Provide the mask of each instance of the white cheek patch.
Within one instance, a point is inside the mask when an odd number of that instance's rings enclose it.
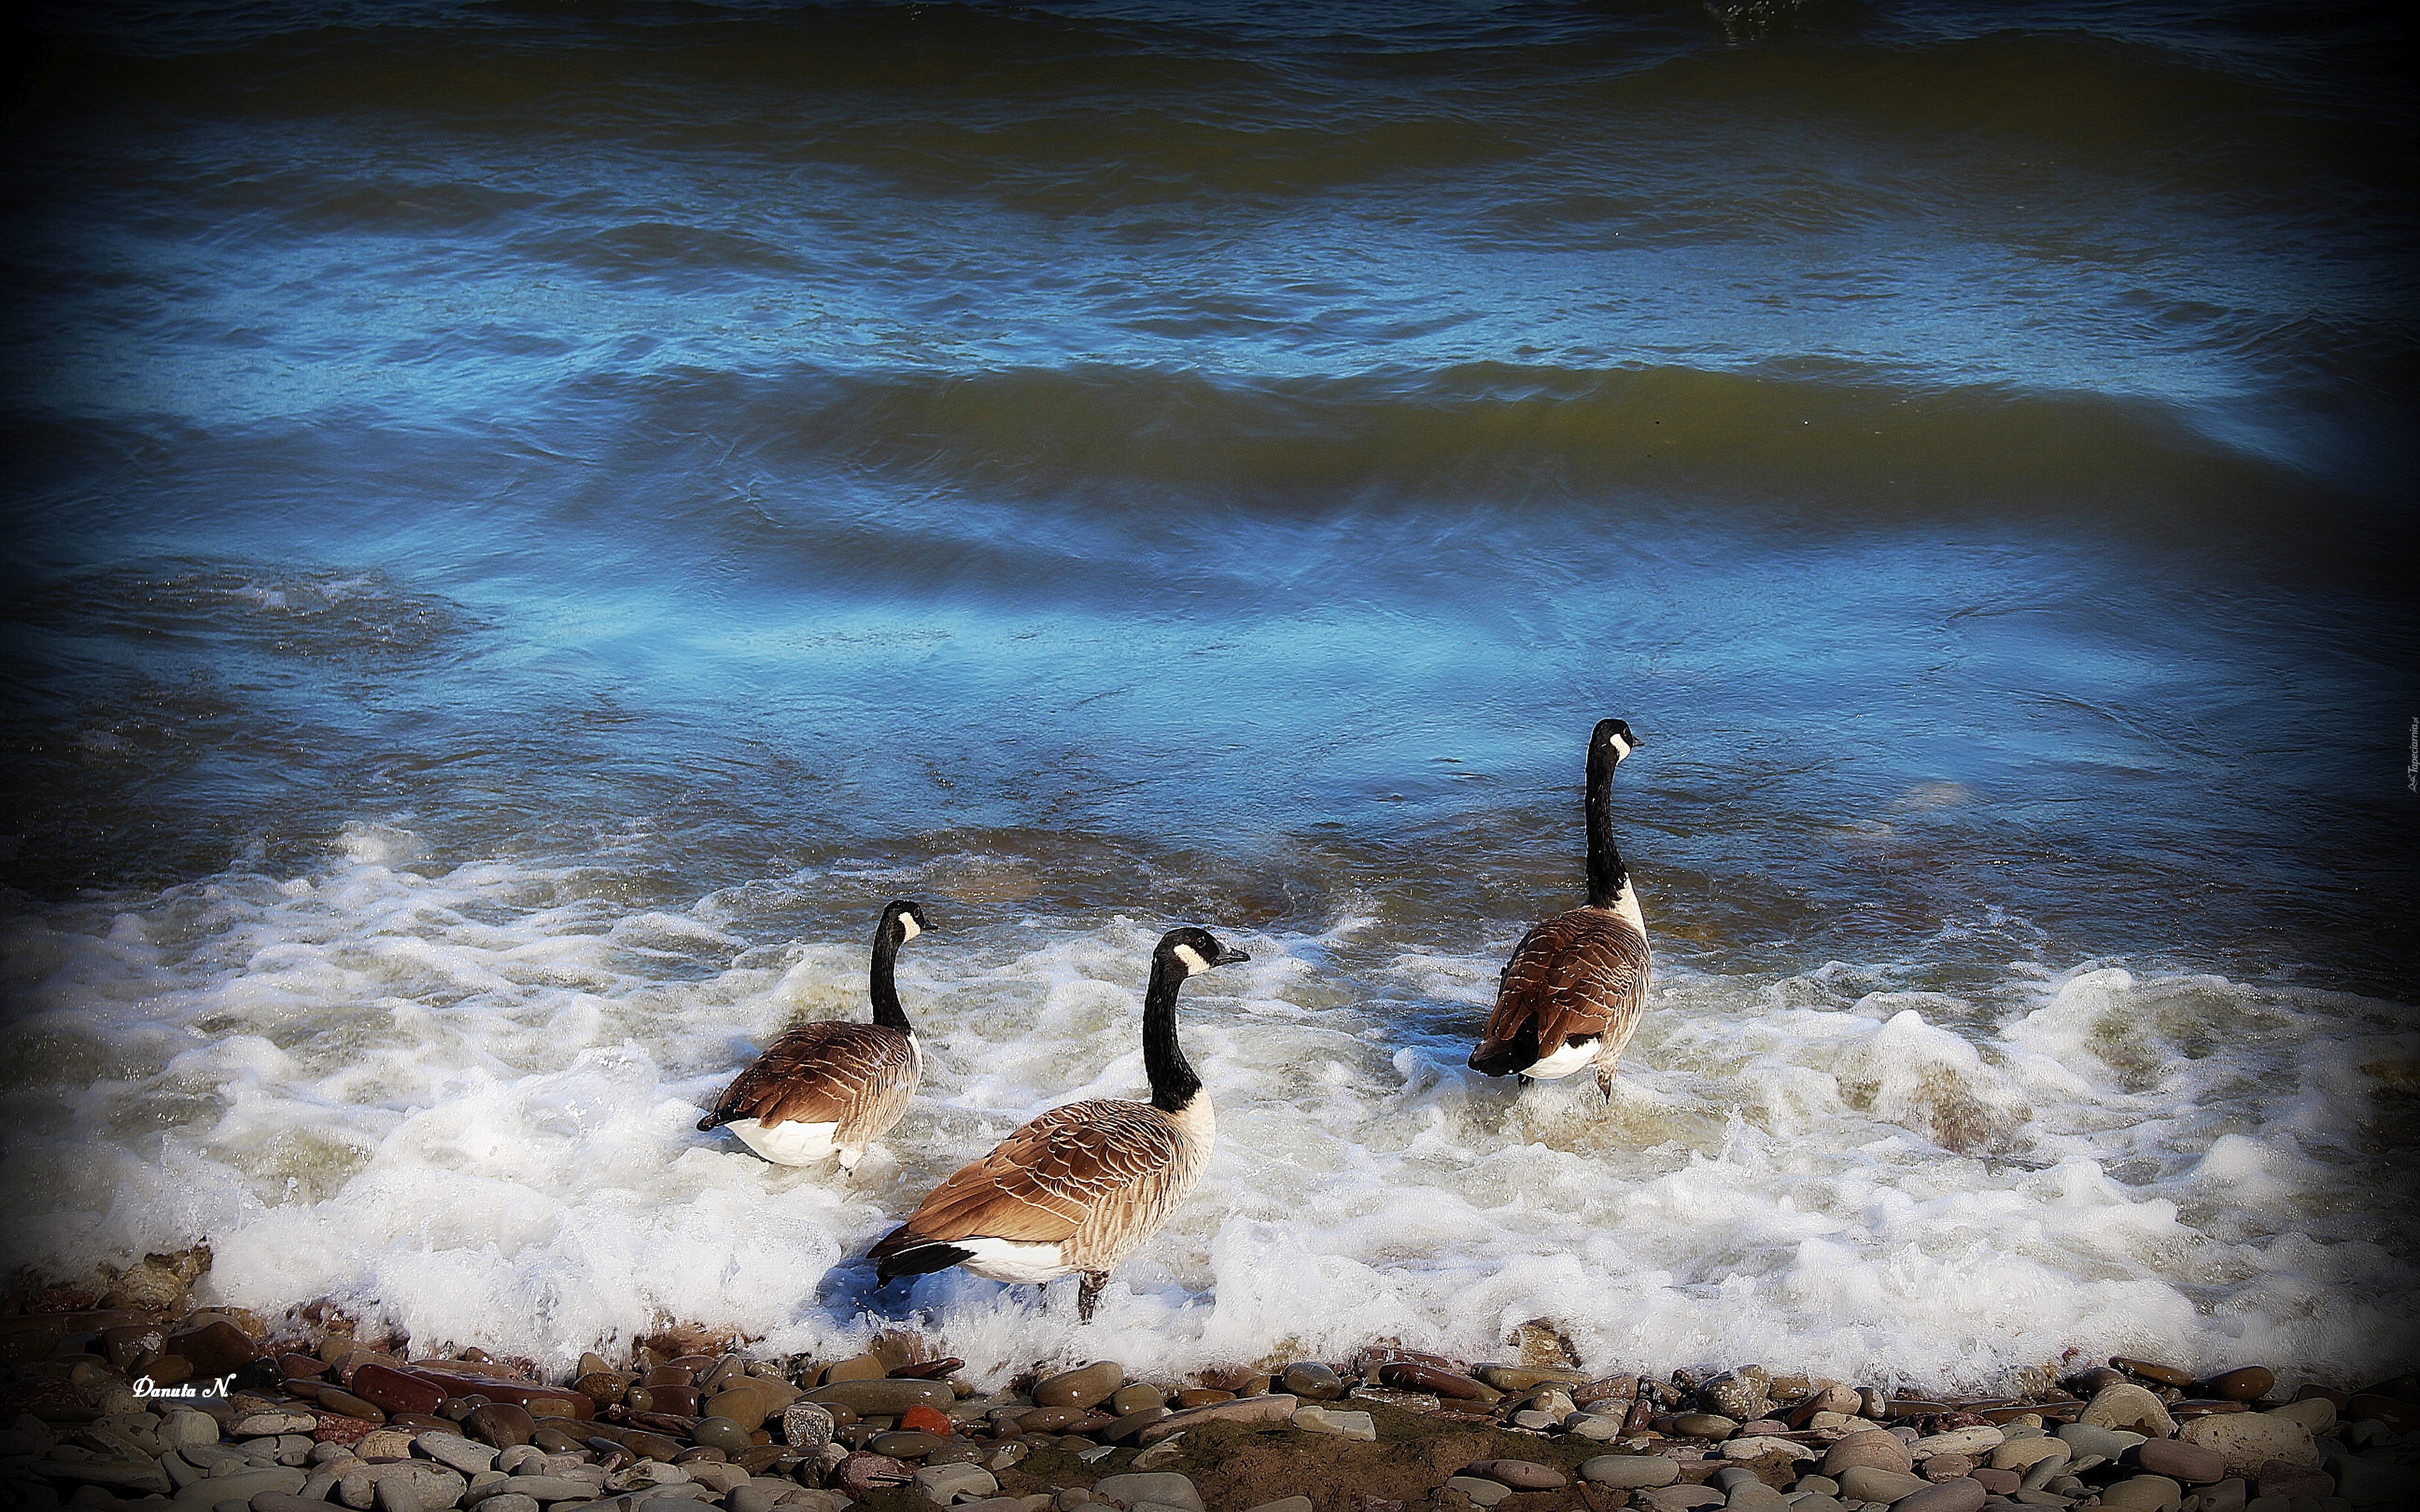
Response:
[[[1635,748],[1618,733],[1608,733],[1608,745],[1613,748],[1618,761],[1626,760]]]
[[[1187,945],[1178,944],[1173,949],[1173,952],[1187,966],[1188,976],[1200,974],[1209,968],[1209,964],[1200,953]]]
[[[903,914],[899,916],[899,922],[902,928],[902,942],[911,941],[923,932],[913,916]]]

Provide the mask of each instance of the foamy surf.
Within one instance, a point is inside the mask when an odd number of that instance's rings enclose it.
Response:
[[[951,1273],[878,1290],[861,1255],[930,1184],[1040,1109],[1079,1097],[1141,1095],[1139,993],[1158,918],[1043,918],[953,934],[946,921],[900,958],[901,995],[931,1049],[918,1103],[855,1176],[773,1166],[692,1123],[730,1075],[791,1021],[863,1013],[862,942],[772,940],[736,893],[666,903],[601,867],[427,863],[410,833],[358,826],[322,865],[291,876],[238,869],[151,896],[91,899],[17,918],[7,940],[21,1118],[6,1160],[16,1264],[73,1275],[102,1260],[209,1244],[205,1299],[271,1311],[326,1295],[431,1345],[477,1343],[562,1365],[670,1319],[827,1354],[904,1319],[990,1381],[1033,1361],[1102,1356],[1165,1372],[1279,1355],[1338,1357],[1376,1337],[1482,1358],[1522,1319],[1554,1319],[1593,1370],[1762,1359],[1843,1377],[1947,1389],[1986,1385],[2081,1345],[2215,1369],[2257,1358],[2301,1375],[2364,1376],[2408,1349],[2412,1268],[2382,1243],[2360,1153],[2376,1092],[2420,1062],[2393,1004],[2206,976],[2008,963],[1975,995],[1893,990],[1894,968],[1831,964],[1790,976],[1721,975],[1668,959],[1609,1106],[1590,1088],[1487,1082],[1460,1064],[1501,957],[1391,947],[1383,921],[1347,913],[1320,933],[1263,935],[1208,919],[1255,958],[1187,986],[1181,1032],[1219,1111],[1218,1153],[1189,1205],[1116,1274],[1093,1326],[1078,1328],[1071,1288],[1038,1294]],[[799,876],[766,887],[913,888],[932,879]]]

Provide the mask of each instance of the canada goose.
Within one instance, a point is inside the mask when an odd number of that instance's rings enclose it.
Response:
[[[1635,1031],[1645,999],[1651,966],[1650,948],[1635,890],[1610,831],[1611,780],[1616,768],[1639,742],[1622,719],[1600,720],[1590,737],[1586,768],[1587,903],[1531,928],[1502,969],[1497,1006],[1467,1064],[1492,1077],[1512,1072],[1522,1078],[1560,1078],[1593,1064],[1600,1089],[1609,1100],[1619,1057]]]
[[[1178,986],[1189,976],[1250,958],[1189,925],[1166,933],[1155,949],[1144,1008],[1143,1052],[1152,1101],[1092,1100],[1058,1107],[1027,1121],[981,1160],[961,1167],[925,1198],[907,1221],[871,1249],[881,1282],[960,1265],[976,1275],[1003,1282],[1042,1284],[1079,1272],[1078,1319],[1089,1322],[1098,1295],[1118,1261],[1156,1231],[1188,1194],[1206,1165],[1215,1138],[1215,1110],[1175,1037]]]
[[[925,923],[918,903],[901,900],[885,904],[873,940],[870,985],[873,1023],[818,1022],[802,1025],[782,1035],[727,1088],[712,1113],[696,1123],[702,1133],[723,1125],[768,1161],[787,1165],[809,1165],[837,1151],[843,1172],[852,1172],[870,1144],[899,1121],[918,1084],[923,1057],[920,1043],[899,1002],[892,975],[898,949],[923,932]]]

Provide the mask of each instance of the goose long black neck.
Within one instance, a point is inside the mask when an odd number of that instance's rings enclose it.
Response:
[[[1594,907],[1611,907],[1627,883],[1626,869],[1618,851],[1612,830],[1612,779],[1620,760],[1607,739],[1592,738],[1588,758],[1585,798],[1588,850],[1588,905]]]
[[[895,987],[894,977],[895,959],[901,943],[899,928],[887,918],[877,928],[873,946],[869,986],[874,1024],[905,1033],[911,1032],[911,1026],[902,1008]]]
[[[1201,1081],[1185,1056],[1176,1035],[1176,1007],[1180,985],[1188,975],[1183,964],[1164,952],[1155,958],[1145,997],[1143,1044],[1145,1069],[1152,1089],[1152,1105],[1169,1113],[1181,1112],[1189,1105],[1201,1090]]]

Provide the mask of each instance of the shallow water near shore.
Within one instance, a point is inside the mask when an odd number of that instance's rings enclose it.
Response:
[[[1169,1369],[1394,1338],[1481,1357],[1544,1316],[1602,1368],[1735,1362],[1973,1386],[2078,1348],[2342,1379],[2414,1357],[2414,1088],[2409,441],[2411,113],[2376,66],[2393,39],[2355,13],[2097,6],[2033,13],[1809,3],[1796,8],[1184,9],[397,7],[357,14],[50,12],[7,179],[10,439],[7,872],[8,1263],[51,1273],[207,1242],[213,1298],[268,1309],[331,1295],[440,1340],[568,1359],[666,1316],[822,1350],[908,1319],[982,1374],[1078,1355]],[[1184,1035],[1218,1109],[1220,1147],[1201,1190],[1078,1328],[1072,1299],[948,1274],[879,1290],[861,1255],[933,1182],[1033,1112],[1082,1095],[1142,1096],[1138,1007],[1150,941],[1181,919],[1254,954],[1186,988]],[[1579,740],[1606,714],[1640,732],[1616,806],[1657,945],[1657,988],[1616,1091],[1486,1082],[1462,1067],[1512,941],[1579,895]],[[917,1107],[853,1179],[769,1167],[694,1119],[757,1048],[796,1018],[859,1015],[874,912],[897,895],[926,903],[900,983],[932,1054]]]

